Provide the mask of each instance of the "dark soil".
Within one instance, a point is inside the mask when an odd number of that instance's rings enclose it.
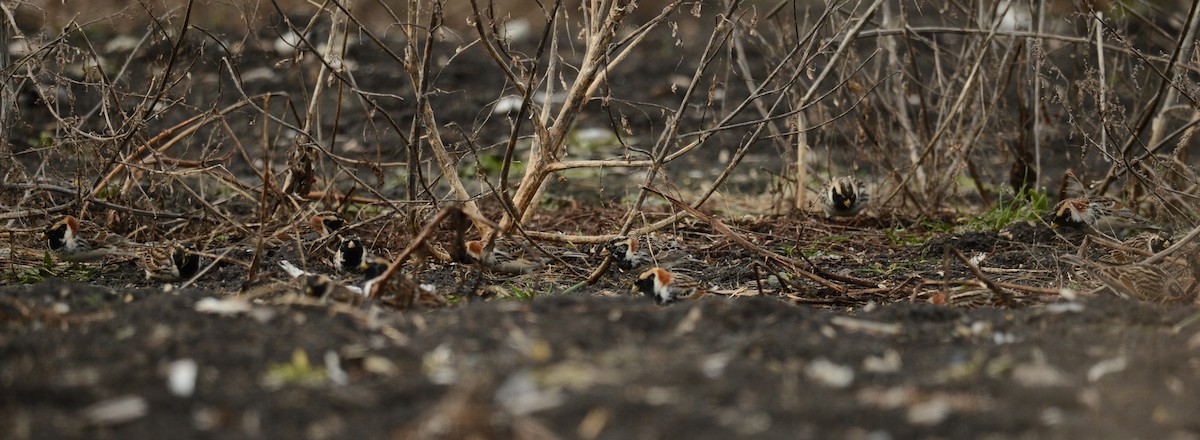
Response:
[[[609,298],[588,294],[554,295],[529,301],[490,301],[441,310],[377,315],[322,306],[256,306],[252,313],[226,317],[196,312],[196,303],[214,293],[200,290],[111,289],[51,281],[40,285],[3,288],[5,331],[0,339],[3,421],[5,438],[154,438],[166,435],[290,438],[354,438],[435,434],[439,437],[636,438],[818,437],[858,438],[973,437],[1164,438],[1197,434],[1195,352],[1200,336],[1195,326],[1176,334],[1170,327],[1194,312],[1191,308],[1152,306],[1105,297],[1021,310],[959,309],[923,304],[896,303],[850,312],[799,306],[774,298],[713,298],[664,308],[636,297]],[[88,407],[128,396],[145,402],[145,413],[129,422],[107,422],[86,417]],[[188,358],[199,366],[194,395],[174,396],[167,387],[168,364]],[[271,384],[270,375],[293,363],[294,353],[305,353],[316,380]],[[327,380],[327,356],[347,375],[342,384]],[[69,303],[71,313],[36,318],[55,303]]]
[[[683,243],[708,264],[679,265],[721,294],[661,307],[626,290],[636,273],[612,270],[595,285],[563,294],[573,280],[560,270],[517,276],[481,273],[469,266],[432,264],[417,271],[416,279],[459,301],[448,308],[423,308],[405,312],[371,301],[356,307],[304,298],[293,284],[251,293],[247,309],[228,316],[197,310],[203,304],[237,289],[224,280],[245,278],[242,267],[225,266],[194,288],[166,291],[142,280],[133,264],[115,264],[100,272],[99,285],[56,281],[0,289],[0,388],[5,438],[150,438],[189,432],[196,436],[295,438],[399,437],[480,438],[795,438],[1033,437],[1108,438],[1192,436],[1200,430],[1193,416],[1200,407],[1193,395],[1200,385],[1195,369],[1200,326],[1174,327],[1195,312],[1193,307],[1143,304],[1104,294],[1067,301],[1054,295],[1020,294],[1017,308],[970,308],[952,302],[936,306],[930,290],[909,298],[907,291],[841,294],[823,290],[756,294],[759,284],[744,252],[717,237],[706,254],[692,237]],[[884,240],[879,230],[845,230],[856,242],[833,244],[811,259],[826,272],[869,278],[893,286],[915,277],[941,279],[937,247],[950,244],[965,252],[988,253],[982,267],[1032,269],[1020,280],[1034,280],[1052,248],[1009,241],[995,234],[932,235],[925,245],[873,247]],[[801,228],[776,219],[740,227],[770,249],[792,240],[773,241],[760,227],[809,230],[846,226],[811,222]],[[173,393],[167,385],[173,363],[183,360],[198,366],[193,394]],[[476,282],[530,290],[536,297],[527,300],[473,294]],[[96,408],[131,401],[143,405],[128,418],[96,415]],[[972,275],[954,261],[952,277],[967,280]]]

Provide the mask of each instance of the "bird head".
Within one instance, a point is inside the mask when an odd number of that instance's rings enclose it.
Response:
[[[477,240],[473,240],[465,242],[466,254],[475,262],[481,262],[485,261],[485,243]]]
[[[857,200],[857,186],[854,180],[850,179],[839,179],[834,182],[830,189],[830,197],[835,205],[839,205],[847,209],[851,208]]]
[[[51,249],[60,249],[68,242],[74,239],[77,234],[79,226],[79,221],[74,217],[69,215],[54,223],[44,231],[43,236],[48,242]]]
[[[630,269],[638,265],[640,259],[638,253],[639,243],[637,239],[627,236],[619,236],[610,240],[604,244],[602,252],[612,256],[623,269]]]
[[[1050,222],[1051,228],[1066,227],[1082,227],[1085,223],[1083,216],[1082,210],[1087,209],[1087,202],[1075,199],[1067,199],[1060,202],[1056,206],[1054,214]]]
[[[323,297],[331,291],[333,286],[333,281],[329,277],[322,275],[310,276],[305,280],[305,295],[313,297]]]
[[[656,302],[660,302],[664,299],[658,293],[664,289],[670,282],[672,278],[672,274],[668,271],[660,267],[655,267],[641,273],[631,289],[632,292],[639,292],[649,297],[653,298]]]
[[[347,270],[356,269],[363,263],[364,259],[365,251],[361,241],[356,237],[346,237],[341,242],[334,256],[334,260],[339,269]]]
[[[199,268],[199,255],[194,252],[194,246],[185,243],[174,247],[171,257],[179,272],[179,276],[184,279],[190,278],[198,272]]]
[[[1153,253],[1161,252],[1172,246],[1174,244],[1169,233],[1164,231],[1160,231],[1153,234],[1148,241],[1148,250]]]
[[[391,262],[388,260],[380,257],[376,257],[364,262],[360,267],[364,274],[364,279],[370,280],[378,277],[384,274],[389,267]]]
[[[609,254],[618,255],[624,255],[636,250],[637,242],[630,237],[629,236],[621,235],[607,241],[603,246],[603,250]]]
[[[331,211],[324,211],[313,216],[310,221],[311,227],[323,235],[329,235],[346,225],[345,219],[340,215]]]

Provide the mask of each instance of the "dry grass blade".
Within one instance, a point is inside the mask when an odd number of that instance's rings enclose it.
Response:
[[[1013,293],[1008,291],[993,281],[988,277],[968,258],[957,248],[950,248],[953,253],[975,276],[982,283],[997,296],[1000,305],[1010,306],[1014,304]]]

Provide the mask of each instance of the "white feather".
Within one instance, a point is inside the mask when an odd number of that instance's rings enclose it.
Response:
[[[315,275],[299,268],[293,264],[286,260],[281,260],[279,263],[280,267],[293,278],[297,278],[301,276],[310,276]]]

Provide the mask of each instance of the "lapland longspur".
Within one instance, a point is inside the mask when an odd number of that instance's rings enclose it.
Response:
[[[1134,298],[1142,301],[1153,302],[1185,302],[1189,301],[1182,286],[1162,268],[1157,265],[1139,263],[1119,265],[1106,265],[1086,260],[1072,254],[1062,256],[1063,261],[1080,266],[1095,277],[1106,287],[1118,295],[1125,298]]]
[[[634,269],[646,265],[650,265],[662,267],[672,267],[689,262],[702,262],[696,258],[675,239],[657,239],[645,236],[636,238],[627,236],[617,236],[603,245],[602,252],[612,258],[619,268],[626,270]]]
[[[503,250],[500,243],[494,243],[492,249],[488,249],[483,241],[473,240],[465,242],[466,253],[470,259],[495,272],[515,274],[524,274],[542,268],[548,259],[537,257],[531,257],[527,255],[517,255],[514,250]],[[527,250],[524,254],[530,254]]]
[[[1081,196],[1062,200],[1056,205],[1054,215],[1051,221],[1051,227],[1087,227],[1100,232],[1114,235],[1118,232],[1135,227],[1154,228],[1148,220],[1138,215],[1113,198],[1102,196]]]
[[[126,247],[134,245],[121,236],[110,232],[95,224],[82,222],[73,216],[67,215],[47,228],[43,234],[50,249],[60,258],[66,261],[77,262],[84,262],[101,260],[111,255],[128,255]]]
[[[316,275],[306,277],[304,289],[307,296],[320,298],[323,300],[332,300],[338,302],[357,304],[361,302],[364,298],[361,290],[357,290],[336,281],[325,275]]]
[[[648,260],[648,255],[643,251],[639,249],[640,247],[638,240],[629,236],[618,236],[606,242],[603,246],[603,251],[612,258],[619,268],[627,270],[637,267]]]
[[[199,269],[199,255],[191,251],[191,246],[186,244],[180,244],[173,242],[167,242],[154,246],[149,247],[142,253],[141,265],[145,272],[146,279],[170,282],[188,279],[195,275]]]
[[[466,252],[471,262],[478,262],[488,266],[497,264],[500,261],[510,260],[511,256],[506,252],[494,247],[490,250],[486,249],[486,244],[478,240],[472,240],[465,243]]]
[[[674,273],[662,267],[654,267],[640,274],[630,291],[641,293],[653,299],[656,303],[661,305],[683,300],[693,300],[698,299],[706,295],[707,291],[702,288],[698,282],[691,278],[683,275]]]
[[[1119,264],[1133,263],[1169,248],[1173,244],[1171,236],[1167,231],[1147,231],[1135,235],[1124,240],[1121,245],[1128,249],[1112,248],[1099,260],[1106,263]],[[1130,252],[1134,250],[1139,252]]]
[[[337,213],[332,211],[323,211],[314,215],[310,220],[310,225],[314,231],[318,232],[322,237],[331,235],[335,233],[340,229],[346,225],[346,219]]]
[[[859,179],[849,176],[835,177],[823,187],[817,199],[820,206],[828,217],[852,217],[860,213],[869,205],[870,197],[866,188]]]
[[[330,259],[330,264],[338,271],[362,271],[367,260],[367,252],[361,240],[356,237],[351,236],[349,237],[344,237]]]

